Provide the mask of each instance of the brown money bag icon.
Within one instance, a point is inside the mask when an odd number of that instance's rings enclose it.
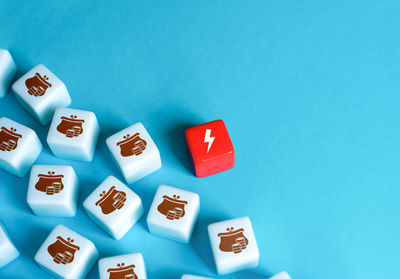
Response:
[[[179,200],[180,196],[173,195],[173,197],[172,198],[168,196],[164,195],[163,198],[164,199],[159,205],[157,208],[159,212],[167,217],[167,219],[173,220],[182,218],[185,214],[185,206],[187,203],[187,201]]]
[[[135,265],[131,264],[133,265],[125,266],[124,262],[120,264],[117,264],[117,268],[110,268],[106,271],[109,272],[109,279],[138,279],[138,277],[135,273],[134,271]]]
[[[13,150],[17,148],[18,140],[23,136],[17,133],[16,134],[16,129],[14,128],[7,129],[6,127],[1,127],[0,134],[0,150],[3,151],[9,151]]]
[[[76,137],[83,133],[83,129],[82,125],[85,121],[82,119],[77,119],[77,115],[72,115],[69,117],[61,117],[61,121],[59,125],[57,127],[57,131],[61,133],[66,135],[68,137],[73,138],[71,137]]]
[[[80,247],[73,244],[74,240],[68,237],[66,241],[60,236],[58,236],[56,241],[52,244],[47,249],[49,253],[53,258],[53,261],[57,263],[58,264],[64,264],[71,263],[74,259],[75,252],[80,249]]]
[[[120,152],[122,156],[126,157],[129,156],[135,155],[137,156],[143,153],[144,150],[146,149],[147,143],[145,140],[140,137],[140,133],[135,133],[135,134],[131,136],[128,134],[122,138],[124,138],[125,139],[117,143],[117,146],[119,146],[121,150]]]
[[[26,87],[28,88],[28,93],[33,96],[37,97],[39,96],[43,96],[48,88],[53,86],[48,82],[48,78],[49,77],[45,76],[42,77],[39,73],[35,73],[35,76],[31,78],[28,78],[25,82]]]
[[[246,249],[249,242],[247,238],[245,237],[243,228],[236,230],[232,227],[231,228],[227,228],[227,232],[220,233],[219,232],[218,237],[220,237],[220,243],[219,247],[221,251],[226,252],[230,252],[239,253],[243,250]]]
[[[122,191],[119,191],[115,189],[117,187],[113,186],[106,192],[104,190],[100,195],[101,198],[95,203],[96,206],[100,206],[103,213],[105,214],[109,214],[116,210],[116,209],[120,209],[124,206],[126,199],[126,193]]]
[[[62,182],[63,175],[55,175],[55,172],[50,172],[49,170],[48,174],[40,174],[38,175],[39,181],[35,184],[35,188],[39,191],[44,192],[48,195],[52,195],[58,193],[63,190],[64,186]]]

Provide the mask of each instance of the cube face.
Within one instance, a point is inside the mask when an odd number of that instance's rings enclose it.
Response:
[[[15,76],[16,70],[16,66],[14,62],[12,57],[8,51],[4,49],[0,49],[0,98],[4,97],[6,94],[9,88],[13,78]]]
[[[234,154],[234,149],[227,130],[223,121],[221,120],[216,120],[187,129],[185,133],[188,149],[195,172],[197,177],[204,177],[233,168],[235,159]]]
[[[15,259],[19,256],[19,252],[15,247],[10,239],[10,238],[4,226],[0,223],[0,268],[1,268],[9,263]]]
[[[109,176],[92,192],[84,202],[84,206],[89,216],[101,227],[115,239],[119,239],[123,237],[143,215],[144,211],[140,197],[120,181],[113,176]]]
[[[25,176],[39,155],[42,149],[42,145],[37,135],[33,130],[19,123],[5,117],[1,117],[0,120],[0,167],[20,177]]]
[[[111,257],[105,258],[99,260],[99,271],[100,279],[119,278],[146,279],[146,273],[144,261],[142,256],[139,252],[134,254],[129,254]]]
[[[39,64],[29,71],[12,85],[12,88],[21,104],[42,124],[46,124],[50,122],[57,107],[66,107],[71,103],[71,99],[64,83],[60,80],[48,69],[43,65]]]
[[[49,131],[47,138],[48,143],[50,148],[55,155],[62,158],[84,161],[91,161],[93,158],[100,131],[99,125],[96,117],[93,112],[67,108],[58,108],[55,112]]]
[[[160,185],[157,191],[149,212],[147,219],[148,226],[151,233],[159,236],[184,243],[188,243],[189,241],[199,213],[200,207],[200,197],[195,193],[165,185]]]
[[[218,274],[226,274],[258,266],[259,258],[259,251],[251,224],[250,220],[246,217],[233,219],[212,224],[208,227],[209,236]]]
[[[128,183],[132,183],[152,173],[160,168],[162,164],[159,151],[157,147],[146,130],[142,123],[137,123],[113,135],[106,140],[107,145],[115,162],[120,169],[125,179]]]
[[[291,278],[287,272],[283,271],[280,272],[270,278],[271,279],[291,279]]]
[[[182,276],[181,279],[211,279],[213,278],[205,277],[192,275],[186,274]]]
[[[30,179],[28,189],[27,201],[33,212],[39,216],[49,216],[66,217],[75,216],[78,196],[79,183],[78,178],[73,168],[69,166],[51,165],[34,165],[31,170]]]
[[[57,225],[50,234],[39,249],[35,256],[35,261],[44,269],[55,276],[63,278],[84,278],[95,262],[98,257],[98,251],[91,241],[62,225]]]

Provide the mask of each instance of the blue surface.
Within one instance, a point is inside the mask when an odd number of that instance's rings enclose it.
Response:
[[[10,49],[19,69],[18,77],[38,63],[44,63],[66,84],[73,100],[70,107],[95,111],[101,125],[102,133],[93,162],[89,164],[54,158],[45,142],[48,126],[42,126],[25,111],[11,94],[0,100],[0,113],[35,129],[46,147],[36,163],[45,164],[68,164],[73,166],[82,181],[76,218],[41,218],[33,215],[26,202],[28,177],[20,179],[0,170],[0,217],[23,255],[0,271],[0,278],[47,278],[47,274],[34,263],[33,256],[52,228],[60,222],[94,241],[102,257],[134,252],[143,252],[150,278],[178,278],[184,272],[216,277],[206,228],[209,223],[235,217],[247,216],[251,218],[261,252],[260,267],[222,278],[263,278],[284,268],[296,279],[337,279],[398,278],[400,257],[400,177],[398,173],[400,165],[400,109],[399,0],[275,1],[228,1],[40,1],[0,1],[0,47]],[[161,170],[129,186],[141,196],[147,212],[158,185],[162,183],[197,192],[201,198],[201,213],[191,243],[186,245],[156,237],[148,233],[144,218],[120,241],[113,240],[83,213],[82,201],[109,174],[122,178],[106,149],[105,138],[137,121],[142,121],[159,147],[164,165]],[[225,121],[236,151],[236,165],[232,170],[200,180],[194,176],[184,145],[184,128],[219,118]],[[97,265],[90,273],[89,278],[97,278]]]

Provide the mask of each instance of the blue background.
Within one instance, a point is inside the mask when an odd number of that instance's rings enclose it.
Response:
[[[217,277],[206,230],[209,223],[235,217],[250,216],[260,249],[260,264],[258,268],[219,278],[265,278],[285,268],[295,279],[337,279],[398,278],[400,257],[400,175],[400,128],[400,78],[399,0],[273,1],[39,1],[2,1],[0,5],[0,47],[10,50],[18,66],[17,78],[40,62],[46,65],[65,83],[73,100],[71,107],[96,112],[102,131],[93,163],[85,163],[59,159],[53,156],[46,143],[48,126],[42,126],[25,111],[11,94],[0,100],[0,115],[9,117],[36,130],[45,147],[36,163],[73,165],[81,181],[78,212],[75,218],[45,218],[34,216],[26,202],[28,176],[21,179],[0,170],[0,218],[22,253],[17,260],[0,270],[0,278],[49,278],[33,261],[34,255],[52,228],[61,223],[91,239],[98,248],[102,257],[134,252],[143,252],[150,278],[179,278],[183,272]],[[100,182],[110,174],[122,179],[106,148],[105,138],[139,120],[144,124],[160,149],[164,166],[161,170],[129,186],[142,197],[147,212],[159,183],[195,191],[201,196],[201,213],[190,245],[185,245],[149,235],[144,217],[120,242],[113,240],[87,217],[81,203]],[[195,177],[185,149],[184,130],[188,127],[216,119],[224,119],[236,150],[236,165],[232,170],[202,179]],[[97,265],[89,273],[89,279],[98,277]]]

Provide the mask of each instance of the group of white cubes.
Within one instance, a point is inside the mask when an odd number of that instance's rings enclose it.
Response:
[[[47,138],[47,142],[54,155],[62,158],[86,161],[92,161],[100,131],[100,127],[94,112],[65,108],[72,102],[66,87],[49,69],[39,64],[15,82],[11,87],[21,104],[42,124],[51,123]],[[27,198],[27,202],[35,214],[41,216],[75,216],[78,199],[79,180],[72,167],[56,165],[33,165],[43,147],[36,133],[32,129],[3,116],[0,120],[0,167],[22,178],[31,169]],[[83,204],[88,216],[114,239],[121,239],[144,214],[141,198],[123,183],[113,176],[109,176],[86,198]],[[200,197],[195,193],[162,184],[157,191],[147,217],[148,230],[154,235],[185,243],[189,243],[200,209]],[[52,231],[35,256],[36,262],[52,274],[64,278],[83,278],[98,258],[98,251],[90,240],[59,224]],[[259,252],[251,223],[248,217],[244,217],[216,223],[209,225],[208,231],[218,274],[225,274],[257,266],[259,259]],[[132,183],[159,169],[162,165],[159,151],[149,134],[141,123],[137,123],[109,137],[106,142],[114,160],[121,171],[127,183]],[[145,264],[141,254],[130,254],[101,259],[99,263],[100,278],[146,278]],[[15,74],[16,67],[8,51],[0,50],[0,97],[5,95]],[[0,225],[0,267],[16,258],[19,254],[7,235],[4,228]],[[287,274],[279,274],[273,279],[288,279]],[[192,275],[183,275],[183,279],[196,278],[206,278]]]

